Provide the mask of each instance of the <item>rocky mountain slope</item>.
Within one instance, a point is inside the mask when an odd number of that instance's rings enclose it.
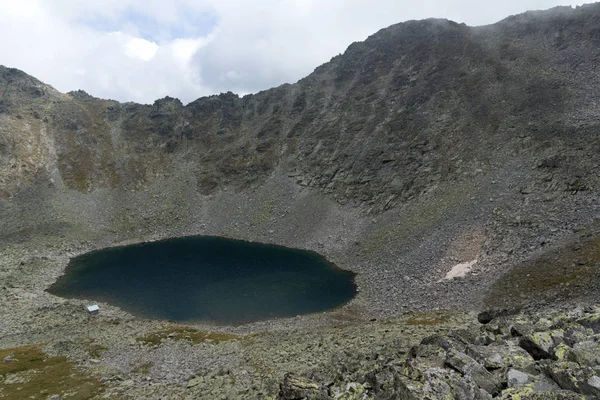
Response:
[[[127,240],[196,233],[215,234],[316,249],[357,272],[379,271],[360,283],[378,298],[366,302],[383,304],[381,293],[400,295],[399,285],[419,275],[419,284],[433,284],[455,264],[479,259],[476,269],[487,271],[509,266],[586,227],[598,217],[600,79],[595,72],[600,56],[600,5],[594,4],[574,9],[560,8],[510,17],[494,25],[473,28],[443,20],[410,21],[384,29],[321,66],[301,81],[240,98],[231,93],[201,98],[185,106],[172,97],[158,100],[151,106],[97,99],[81,91],[62,94],[21,71],[0,67],[0,215],[3,242],[14,243],[32,235],[65,239],[72,246],[87,248]]]
[[[558,302],[600,302],[600,76],[600,3],[575,8],[565,7],[510,17],[491,26],[471,27],[444,20],[411,21],[386,28],[350,48],[298,82],[242,97],[229,93],[199,99],[187,105],[168,97],[146,105],[98,99],[80,91],[63,94],[19,70],[0,67],[0,321],[0,343],[2,347],[58,341],[68,343],[54,352],[75,357],[83,346],[72,335],[85,336],[80,300],[61,300],[44,292],[64,270],[70,256],[104,246],[194,234],[217,235],[315,250],[357,275],[358,297],[340,311],[237,328],[244,332],[301,329],[348,322],[353,324],[419,310],[530,306],[547,308]],[[104,336],[95,338],[117,352],[102,367],[128,371],[118,357],[130,353],[112,320],[126,321],[130,330],[144,333],[157,327],[102,304],[107,313],[96,324]],[[146,350],[157,364],[175,362],[160,347]],[[457,264],[473,266],[462,278],[444,280]],[[269,376],[283,380],[283,358],[277,360]],[[175,382],[171,372],[153,371],[163,384]],[[241,350],[220,346],[220,350],[239,360]],[[237,365],[260,377],[259,366]],[[197,354],[188,349],[187,365],[197,361]],[[207,360],[217,354],[202,347]]]

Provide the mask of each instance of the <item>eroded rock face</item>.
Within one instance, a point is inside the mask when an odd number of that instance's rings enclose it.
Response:
[[[360,43],[353,43],[343,55],[337,56],[294,85],[285,85],[241,98],[231,92],[203,98],[184,106],[179,100],[167,97],[149,105],[100,100],[79,91],[64,95],[19,71],[3,68],[0,74],[2,117],[12,146],[2,145],[2,159],[19,156],[29,167],[16,166],[18,172],[0,186],[9,196],[17,193],[16,180],[31,176],[46,177],[56,167],[66,187],[84,193],[107,187],[139,191],[155,181],[169,178],[185,168],[199,192],[210,193],[227,186],[243,188],[263,180],[279,167],[300,185],[312,187],[342,202],[381,212],[423,195],[443,182],[469,180],[516,159],[524,152],[529,152],[533,169],[518,170],[531,175],[530,186],[517,189],[522,193],[551,192],[582,192],[595,190],[598,166],[591,156],[598,144],[590,141],[596,129],[594,98],[598,83],[593,74],[594,59],[599,52],[594,39],[597,25],[596,4],[576,10],[554,10],[541,15],[528,14],[506,20],[492,26],[472,28],[446,20],[413,21],[388,27]],[[39,153],[18,151],[24,140],[40,149]],[[561,37],[561,45],[546,41],[546,37]],[[539,70],[550,70],[553,74],[540,74]],[[565,30],[578,33],[565,36]]]

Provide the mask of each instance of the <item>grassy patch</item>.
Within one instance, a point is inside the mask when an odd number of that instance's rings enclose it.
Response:
[[[93,358],[97,359],[101,357],[102,353],[103,352],[110,349],[107,347],[94,342],[92,339],[87,346],[87,351],[90,355]]]
[[[583,293],[587,293],[589,289],[597,284],[600,261],[600,237],[597,233],[589,236],[584,235],[583,239],[566,243],[561,246],[550,249],[541,255],[537,255],[516,266],[494,284],[485,300],[486,304],[490,306],[503,306],[538,299],[556,300],[557,296],[568,298],[573,298]]]
[[[364,316],[367,315],[366,310],[354,305],[350,306],[344,307],[335,311],[331,314],[331,318],[336,321],[345,322],[353,322],[365,320]]]
[[[408,325],[417,326],[429,326],[440,325],[449,322],[450,319],[448,315],[438,312],[424,312],[420,313],[410,313],[405,323]]]
[[[131,371],[131,372],[140,374],[147,375],[149,374],[154,363],[150,362],[144,362],[133,367]]]
[[[57,394],[63,399],[75,400],[88,399],[100,394],[103,390],[101,384],[98,380],[82,371],[74,368],[74,364],[65,357],[47,357],[38,345],[0,350],[0,399],[16,400],[21,399],[46,399],[52,395]],[[11,357],[13,361],[2,362],[7,357]]]
[[[239,338],[236,335],[219,332],[207,332],[184,326],[169,326],[161,330],[149,334],[136,340],[140,342],[152,345],[157,345],[167,339],[176,340],[186,340],[196,344],[207,342],[215,343],[217,344],[224,341],[235,340]]]

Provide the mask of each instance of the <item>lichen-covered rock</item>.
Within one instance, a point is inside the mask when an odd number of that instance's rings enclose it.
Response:
[[[520,347],[510,344],[506,344],[504,345],[476,346],[468,346],[466,350],[466,354],[473,358],[489,370],[513,367],[519,369],[525,369],[534,363],[534,360],[529,353]]]
[[[473,343],[469,340],[477,341],[476,336],[468,337],[461,337],[459,333],[455,336],[449,335],[435,335],[429,336],[425,338],[421,341],[421,345],[428,346],[434,346],[442,349],[446,351],[452,348],[462,351],[466,346],[466,344]],[[438,354],[440,353],[437,350],[434,351]]]
[[[600,313],[597,313],[577,320],[576,322],[584,327],[592,329],[594,333],[599,334],[600,332]]]
[[[283,383],[280,386],[279,400],[323,400],[329,398],[326,391],[318,384],[306,378],[288,372],[284,377]]]
[[[461,377],[459,374],[451,370],[440,368],[430,368],[425,375],[425,383],[423,387],[422,398],[430,400],[445,400],[449,399],[464,400],[485,400],[491,398],[489,394],[479,388],[468,378]]]
[[[542,368],[546,374],[550,377],[563,389],[586,395],[593,396],[596,398],[600,397],[600,378],[598,372],[586,366],[581,366],[577,363],[565,361],[549,363],[542,364]]]
[[[412,400],[416,400],[420,398],[419,393],[421,393],[422,384],[412,381],[407,381],[407,378],[401,376],[391,367],[378,372],[374,372],[367,375],[366,379],[375,396],[379,400],[393,400],[397,399]]]
[[[333,394],[333,398],[336,400],[368,400],[373,399],[373,396],[369,393],[371,388],[368,384],[363,384],[352,382],[347,384],[344,390]]]
[[[499,397],[500,400],[589,400],[583,395],[569,391],[559,390],[537,390],[531,385],[527,385],[516,388],[506,388]]]
[[[399,374],[415,381],[424,383],[425,375],[425,371],[430,368],[439,367],[443,367],[445,362],[446,352],[443,348],[435,344],[419,344],[410,349],[409,355],[405,361],[399,364],[397,369]],[[433,343],[437,341],[432,338],[427,338],[422,341],[422,343]]]
[[[419,358],[410,358],[401,363],[398,367],[398,371],[401,375],[406,377],[412,380],[424,383],[425,377],[425,373],[429,368],[436,367],[443,367],[436,360]]]
[[[414,358],[425,358],[430,360],[434,363],[439,361],[442,365],[444,360],[446,356],[446,350],[437,344],[423,344],[423,341],[422,344],[412,347],[410,351],[410,356]],[[428,343],[428,341],[424,340],[425,343]]]
[[[549,359],[557,360],[559,356],[563,355],[566,349],[558,345],[563,344],[564,332],[563,330],[553,330],[555,331],[543,332],[536,332],[530,335],[522,337],[519,341],[519,346],[528,352],[532,356],[534,360]]]
[[[563,339],[564,343],[571,347],[580,341],[585,340],[594,335],[594,331],[590,328],[587,328],[571,320],[562,320],[553,326],[553,329],[561,329],[564,333]]]
[[[576,343],[573,347],[568,353],[567,358],[571,361],[577,362],[582,365],[587,365],[593,367],[600,367],[600,343],[596,340],[587,340]]]
[[[477,332],[477,331],[465,329],[457,329],[449,332],[448,337],[452,339],[454,343],[459,343],[462,347],[463,351],[467,345],[473,344],[477,345],[481,344],[479,338],[480,335]],[[460,347],[457,349],[462,351]]]
[[[311,382],[294,385],[304,390],[308,389],[313,397],[326,394],[327,390],[330,397],[342,400],[376,399],[381,400],[439,400],[481,400],[495,398],[506,400],[575,400],[600,398],[600,346],[600,335],[595,335],[593,330],[575,322],[583,311],[565,312],[558,310],[540,312],[536,311],[537,323],[530,323],[534,318],[529,315],[501,316],[481,329],[454,329],[445,334],[438,333],[421,339],[419,344],[402,351],[363,353],[355,355],[345,352],[339,364],[335,364],[334,372],[319,379],[321,383]],[[517,326],[528,326],[527,334],[519,337],[512,336],[508,332]],[[490,343],[486,345],[478,344],[481,332],[489,332]]]
[[[474,359],[463,353],[450,349],[447,353],[446,364],[470,379],[479,387],[483,389],[492,395],[500,391],[501,383],[497,377],[493,375]]]
[[[507,373],[507,378],[506,378],[508,386],[512,388],[516,387],[530,383],[534,379],[531,375],[521,371],[514,369],[510,369]]]
[[[533,334],[535,330],[535,328],[530,324],[526,324],[519,323],[511,325],[509,330],[511,335],[517,337],[527,336]]]

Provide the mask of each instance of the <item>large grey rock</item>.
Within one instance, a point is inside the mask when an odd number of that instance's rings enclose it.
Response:
[[[517,314],[520,310],[516,308],[507,309],[505,308],[503,309],[490,309],[479,313],[477,317],[478,321],[482,324],[487,324],[499,317],[509,316]]]
[[[454,371],[442,368],[431,368],[425,372],[425,380],[422,393],[423,399],[438,400],[454,399],[459,400],[486,400],[491,398],[490,394],[476,386],[473,381],[468,378],[461,376]]]
[[[356,382],[350,382],[341,390],[337,389],[332,392],[333,397],[337,400],[368,400],[372,398],[372,397],[369,393],[371,389],[368,384],[363,384]],[[327,397],[328,399],[331,397]]]
[[[425,338],[421,340],[421,345],[431,346],[435,346],[444,350],[445,351],[451,348],[458,349],[464,348],[466,343],[465,343],[468,339],[459,335],[458,334],[459,340],[455,340],[457,338],[450,335],[433,335]]]
[[[535,360],[546,359],[551,359],[556,360],[560,358],[560,354],[557,354],[557,350],[561,349],[560,345],[565,343],[563,340],[564,336],[564,331],[560,330],[555,330],[553,331],[535,332],[530,335],[522,337],[519,341],[519,346],[528,352]]]
[[[394,368],[389,367],[379,371],[370,373],[365,377],[367,382],[372,389],[375,395],[378,400],[394,400],[398,399],[409,400],[417,400],[421,398],[420,384],[412,384],[400,376]]]
[[[326,391],[318,384],[304,377],[291,373],[287,373],[284,377],[283,383],[280,386],[279,400],[324,400],[329,398]]]
[[[502,345],[478,346],[471,345],[466,348],[466,354],[473,358],[487,369],[489,370],[513,367],[520,369],[525,369],[534,363],[534,360],[529,353],[520,347],[510,344],[506,344]]]
[[[448,382],[457,379],[453,372],[446,369],[438,368],[432,368],[427,370],[424,378],[423,395],[433,400],[440,399],[451,399],[455,398],[453,389]]]
[[[570,351],[569,350],[568,359],[576,362],[582,365],[587,365],[591,367],[600,367],[600,343],[595,340],[587,340],[576,343]]]
[[[600,334],[600,313],[598,314],[593,314],[577,320],[577,323],[587,328],[589,328],[593,330],[595,334]]]
[[[509,388],[503,391],[501,396],[499,396],[499,400],[590,400],[589,398],[583,395],[575,393],[571,391],[557,390],[536,390],[529,386],[525,386],[518,388]]]
[[[401,375],[415,381],[424,382],[425,373],[428,369],[436,367],[440,368],[443,367],[443,363],[436,359],[418,358],[409,358],[399,365],[398,370]]]
[[[472,358],[463,353],[450,349],[447,353],[446,364],[462,374],[462,375],[471,379],[476,385],[492,395],[498,392],[501,388],[501,383],[499,379],[486,370],[484,366],[480,364]]]
[[[533,325],[529,324],[515,324],[510,326],[510,334],[513,336],[520,337],[529,335],[533,334],[535,330],[534,329]]]
[[[432,360],[440,360],[443,364],[446,354],[446,350],[438,345],[436,344],[419,344],[421,345],[413,346],[410,350],[410,356],[414,358],[424,358]]]
[[[552,362],[543,364],[542,367],[545,373],[550,377],[563,389],[586,395],[593,396],[600,399],[600,378],[597,372],[591,368],[583,366],[573,362],[562,361],[560,362]]]
[[[508,387],[516,387],[527,384],[533,380],[532,376],[524,372],[514,369],[510,369],[507,373],[507,383]]]

